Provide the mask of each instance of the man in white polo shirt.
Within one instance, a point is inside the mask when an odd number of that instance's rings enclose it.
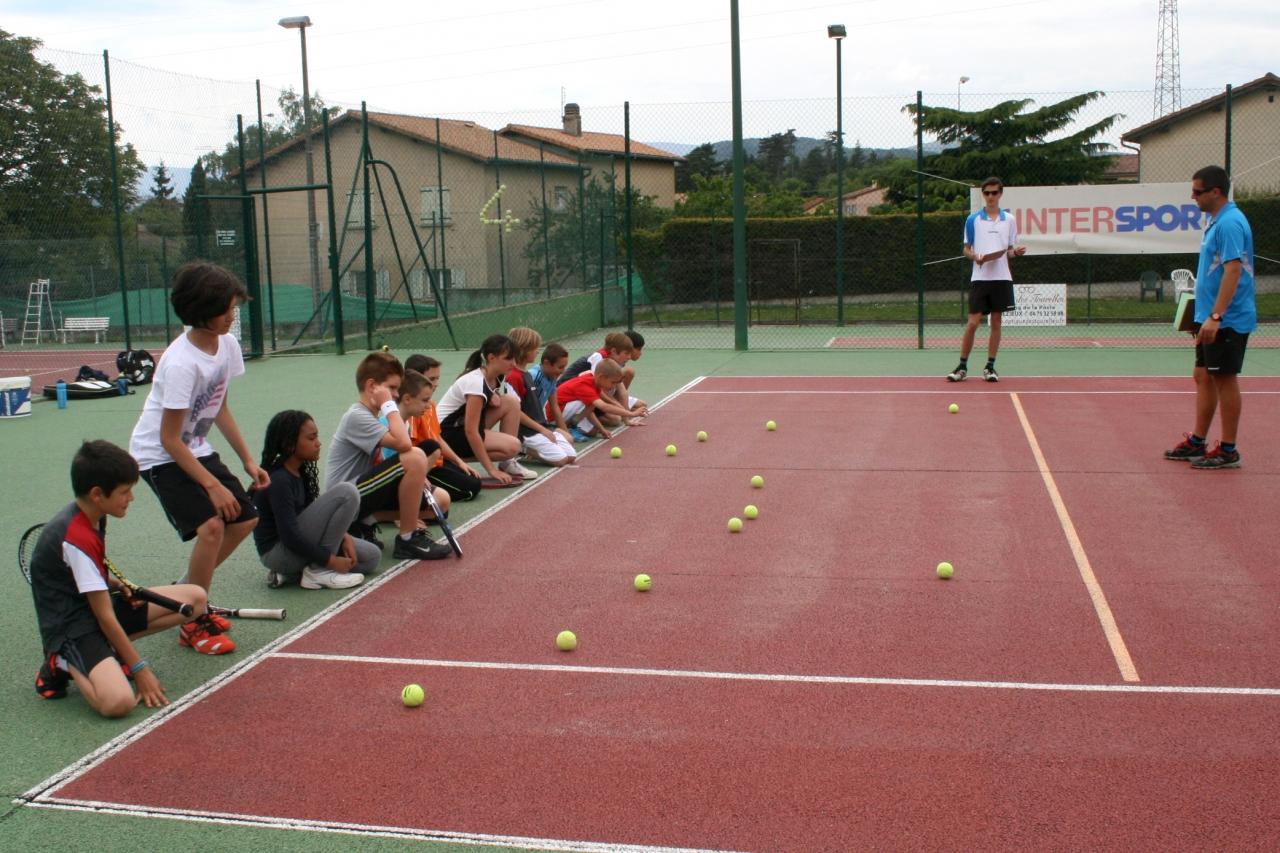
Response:
[[[977,329],[984,315],[990,315],[990,325],[987,363],[983,371],[983,378],[992,383],[1000,380],[994,364],[1001,337],[1002,312],[1015,309],[1013,285],[1008,259],[1025,254],[1026,248],[1017,246],[1017,230],[1014,218],[998,206],[1004,189],[1001,179],[990,176],[981,186],[985,207],[967,217],[964,227],[964,255],[972,261],[971,287],[968,318],[963,337],[959,364],[947,377],[948,381],[959,382],[967,378],[967,361],[974,344]]]

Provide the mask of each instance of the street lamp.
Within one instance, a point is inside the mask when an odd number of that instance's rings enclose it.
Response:
[[[968,82],[970,78],[967,76],[960,76],[957,85],[957,110],[960,110],[961,106],[961,100],[960,89],[961,85]]]
[[[843,160],[842,97],[841,44],[846,35],[845,25],[830,25],[827,29],[828,37],[836,41],[836,96],[837,118],[836,141],[837,193],[836,218],[836,247],[835,262],[837,305],[837,325],[842,327],[844,318],[843,246],[843,221],[844,217],[843,190]]]
[[[301,46],[303,91],[305,170],[306,185],[311,186],[314,182],[313,149],[311,131],[311,113],[305,31],[312,23],[308,16],[294,16],[279,19],[279,26],[288,29],[296,29],[300,32]],[[307,201],[309,258],[313,293],[313,310],[319,307],[321,298],[321,290],[318,247],[319,239],[315,198],[312,190],[306,190]]]

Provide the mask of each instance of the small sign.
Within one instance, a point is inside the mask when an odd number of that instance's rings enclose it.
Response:
[[[1016,310],[1003,312],[1003,326],[1065,326],[1067,322],[1067,293],[1065,284],[1014,284]]]
[[[236,244],[236,231],[233,229],[228,230],[218,229],[216,232],[216,242],[219,247],[234,247]]]

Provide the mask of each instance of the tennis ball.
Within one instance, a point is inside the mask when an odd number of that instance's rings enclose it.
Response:
[[[728,530],[732,533],[736,533],[741,531],[743,527],[743,523],[741,519],[736,517],[731,517],[728,522]]]
[[[951,403],[949,407],[948,411],[953,414],[958,413],[959,411],[959,405],[955,403]]]
[[[668,444],[665,449],[666,455],[671,456],[675,456],[677,453],[677,447],[673,444]]]
[[[763,477],[759,475],[756,475],[752,477],[750,482],[752,487],[758,489],[763,487],[764,483]]]
[[[619,447],[615,447],[611,449],[610,454],[612,458],[617,459],[622,457],[622,449]]]
[[[407,707],[417,707],[423,704],[425,697],[424,689],[419,684],[409,684],[403,688],[401,696],[403,704]]]
[[[778,428],[776,422],[772,420],[768,420],[766,423],[766,430],[770,431],[774,431]]]
[[[706,431],[699,431],[696,436],[698,442],[706,442],[708,438],[708,435]]]
[[[556,638],[556,644],[557,648],[563,651],[571,651],[577,648],[577,640],[576,636],[572,631],[564,630],[559,633]]]
[[[637,591],[647,591],[651,589],[652,581],[649,575],[641,573],[636,576],[634,582],[634,586]]]
[[[390,353],[390,349],[389,345],[383,344],[380,348],[382,352],[386,353]]]
[[[939,562],[937,569],[937,574],[940,579],[950,579],[953,575],[953,566],[948,562]]]
[[[754,519],[758,517],[759,511],[755,505],[747,505],[744,509],[744,516],[748,519]]]

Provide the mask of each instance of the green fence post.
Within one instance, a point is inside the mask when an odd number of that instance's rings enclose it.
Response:
[[[112,192],[115,223],[118,276],[121,293],[125,334],[125,350],[132,349],[130,319],[125,264],[119,170],[117,159],[109,58],[108,51],[104,50],[103,54],[105,74],[105,84],[108,115],[108,140],[109,154],[112,171]]]
[[[268,194],[262,193],[264,249],[264,263],[266,279],[271,345],[273,353],[277,348],[277,337],[274,304],[274,293],[270,246]],[[260,185],[264,190],[267,186],[267,179],[261,91],[260,80],[255,80],[255,85],[257,104],[257,122],[259,153]]]
[[[507,294],[505,270],[505,249],[503,233],[505,228],[505,223],[498,224],[498,240],[501,295],[501,303],[504,307],[507,303]],[[495,186],[497,190],[501,190],[498,132],[494,129],[493,136],[495,179]],[[499,196],[496,202],[497,206],[497,219],[501,220],[504,218],[502,212],[502,200]]]
[[[373,259],[372,212],[370,173],[373,167],[370,161],[372,157],[368,133],[367,103],[362,101],[362,130],[363,170],[364,185],[363,191],[364,227],[365,289],[366,317],[366,337],[368,350],[374,350],[373,336],[375,321],[375,272]]]
[[[917,131],[916,150],[917,216],[916,239],[916,257],[918,349],[925,349],[925,286],[924,265],[925,247],[923,181],[924,160],[923,147],[923,113],[922,92],[918,89],[916,100],[916,119]]]
[[[578,156],[578,193],[580,229],[580,251],[581,285],[584,289],[588,286],[587,257],[587,223],[585,189],[585,170],[583,164],[583,152],[579,149]]]
[[[1229,177],[1232,173],[1232,125],[1233,115],[1232,92],[1232,85],[1227,83],[1225,93],[1225,143],[1224,168]]]
[[[167,237],[161,237],[161,272],[162,278],[161,283],[163,287],[167,289],[167,284],[169,280],[169,275],[167,255]],[[171,341],[170,314],[170,304],[168,298],[162,299],[164,306],[165,328],[165,342]]]
[[[261,291],[257,269],[256,246],[255,202],[248,192],[244,146],[243,115],[237,114],[237,139],[239,166],[239,190],[243,197],[241,201],[245,271],[246,283],[249,295],[250,357],[259,358],[263,356],[263,330],[261,304]]]
[[[440,118],[435,118],[437,181],[437,194],[439,254],[439,263],[437,269],[443,271],[447,270],[445,215],[443,199],[444,185],[443,180],[442,147],[440,132]],[[448,293],[452,276],[442,272],[441,277],[442,286],[440,290],[441,310],[448,312]]]
[[[628,100],[624,104],[624,157],[625,225],[626,282],[626,325],[628,329],[634,329],[633,259],[632,246],[632,224],[633,202],[632,197],[630,109]]]
[[[731,0],[731,51],[733,174],[732,186],[733,202],[733,272],[735,312],[735,350],[748,350],[747,311],[745,191],[744,179],[745,157],[743,137],[740,34],[738,0]]]
[[[329,261],[335,342],[337,354],[341,355],[345,353],[345,346],[342,305],[340,287],[339,263],[336,224],[336,214],[333,193],[333,187],[329,111],[326,107],[322,112],[323,135],[325,155],[325,163],[327,210],[329,229]]]
[[[836,38],[837,79],[836,84],[837,110],[837,164],[836,233],[836,254],[837,326],[844,326],[844,206],[843,202],[844,186],[843,179],[844,167],[842,112],[842,93],[841,48],[845,30],[840,26],[840,36]]]
[[[600,327],[606,326],[605,280],[605,261],[606,241],[605,212],[602,206],[599,216],[600,221],[599,228],[599,247],[600,251],[599,272],[600,314]]]
[[[545,144],[539,140],[539,152],[540,156],[539,171],[541,190],[541,203],[542,237],[544,248],[544,277],[546,281],[547,295],[549,299],[552,293],[551,282],[548,215],[545,174]]]

